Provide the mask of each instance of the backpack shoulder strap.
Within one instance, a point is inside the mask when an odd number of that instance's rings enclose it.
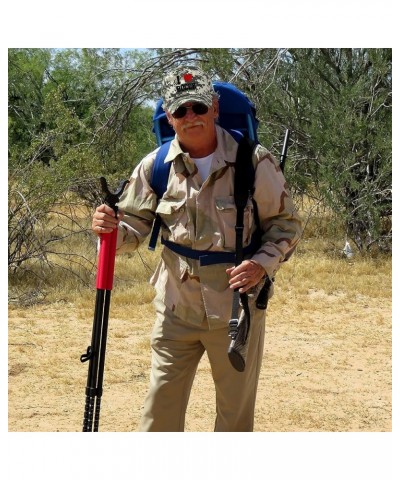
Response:
[[[171,141],[162,144],[156,155],[151,175],[150,184],[157,196],[157,200],[160,200],[167,188],[171,163],[172,162],[165,162],[165,159],[168,153],[171,143]],[[156,216],[153,225],[149,242],[148,249],[153,251],[155,250],[161,224],[161,219],[157,214]]]
[[[235,264],[238,265],[243,261],[243,247],[244,211],[248,201],[252,196],[254,190],[255,170],[253,163],[253,152],[257,143],[252,141],[247,137],[243,136],[239,141],[236,159],[234,178],[234,197],[237,213],[235,229],[236,237],[236,257]],[[255,206],[255,217],[258,216],[256,205]],[[258,226],[258,218],[255,218],[256,222]]]
[[[238,147],[235,167],[234,188],[234,197],[237,208],[245,208],[249,197],[253,191],[254,187],[255,171],[252,158],[254,149],[256,145],[256,142],[252,142],[248,137],[243,136],[238,143]]]
[[[159,199],[161,198],[166,190],[168,182],[169,173],[171,162],[165,162],[165,159],[168,153],[171,143],[170,141],[163,144],[159,149],[156,155],[155,160],[153,166],[150,184]]]

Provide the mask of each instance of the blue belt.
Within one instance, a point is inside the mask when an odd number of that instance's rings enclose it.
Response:
[[[199,260],[201,266],[225,263],[235,263],[236,253],[234,252],[220,252],[204,250],[197,250],[166,240],[161,237],[161,243],[178,255],[184,256],[192,259]],[[243,254],[246,255],[254,253],[258,248],[259,243],[254,241],[255,234],[250,244],[243,249]]]

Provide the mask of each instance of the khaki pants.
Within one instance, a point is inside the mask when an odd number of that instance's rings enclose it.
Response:
[[[195,326],[181,320],[163,305],[156,303],[157,317],[152,334],[151,342],[152,352],[152,365],[150,379],[150,387],[145,402],[143,415],[139,427],[139,431],[168,432],[184,431],[186,410],[197,366],[205,350],[209,358],[216,391],[216,412],[215,431],[226,432],[235,432],[253,431],[255,401],[263,351],[265,324],[265,311],[252,309],[250,337],[245,372],[237,372],[232,366],[228,358],[227,351],[230,340],[227,327],[214,330],[209,330],[206,318],[201,326]]]

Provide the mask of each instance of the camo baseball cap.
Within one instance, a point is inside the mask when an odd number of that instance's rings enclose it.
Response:
[[[197,66],[180,67],[168,73],[163,79],[162,86],[163,108],[172,113],[176,111],[179,106],[189,101],[195,101],[203,103],[210,107],[212,106],[213,95],[215,94],[212,85],[211,79]]]

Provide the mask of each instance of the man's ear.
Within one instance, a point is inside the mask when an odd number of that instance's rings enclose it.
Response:
[[[169,113],[171,112],[166,111],[166,115],[168,122],[171,126],[173,125],[172,120],[173,122],[173,118],[171,114]]]
[[[218,118],[219,114],[219,103],[218,99],[214,97],[213,100],[212,109],[213,107],[213,115],[215,119]]]

